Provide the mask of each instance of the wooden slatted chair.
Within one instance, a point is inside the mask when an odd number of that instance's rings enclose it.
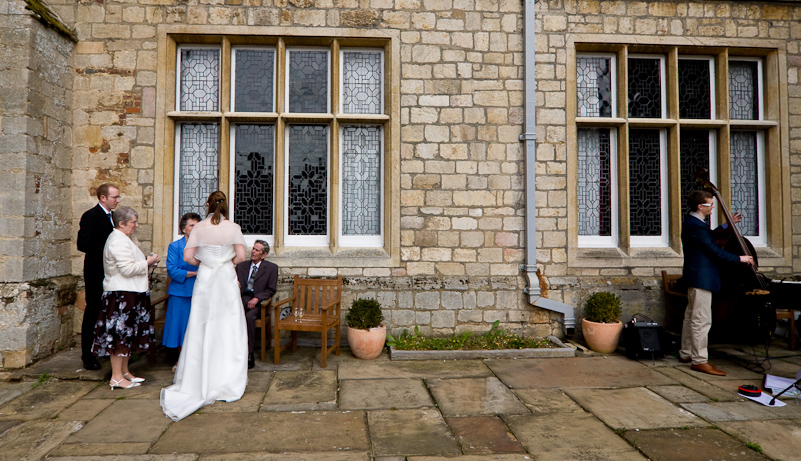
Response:
[[[322,351],[321,364],[324,369],[327,364],[327,354],[333,350],[336,355],[340,355],[341,325],[340,316],[342,292],[342,276],[338,276],[335,280],[302,278],[295,274],[292,297],[273,304],[272,308],[275,313],[274,341],[274,364],[280,364],[280,352],[290,345],[294,353],[297,349],[297,331],[304,331],[320,332],[322,336]],[[287,330],[291,332],[291,338],[285,345],[281,347],[280,330]],[[292,308],[289,316],[281,321],[280,317],[281,308],[287,304]],[[328,347],[328,330],[333,328],[335,332],[335,341],[333,346]],[[299,308],[305,310],[302,317],[295,317]]]

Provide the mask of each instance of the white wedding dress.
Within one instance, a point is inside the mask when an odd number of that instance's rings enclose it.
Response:
[[[164,413],[175,421],[181,420],[200,408],[217,400],[236,401],[243,395],[247,382],[247,362],[248,352],[246,324],[236,272],[232,260],[235,255],[234,244],[206,245],[199,243],[194,257],[201,261],[193,291],[190,315],[183,345],[177,366],[173,386],[162,389],[160,400]],[[193,230],[190,240],[199,229]],[[223,223],[236,225],[225,220]]]

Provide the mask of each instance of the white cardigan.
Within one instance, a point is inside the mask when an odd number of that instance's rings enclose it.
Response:
[[[103,254],[105,277],[103,283],[103,291],[122,291],[144,293],[148,291],[148,281],[147,262],[143,253],[135,243],[124,233],[118,229],[114,229],[106,241]]]

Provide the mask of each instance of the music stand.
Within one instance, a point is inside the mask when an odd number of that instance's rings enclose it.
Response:
[[[789,390],[794,387],[798,388],[800,392],[801,391],[801,387],[799,387],[799,383],[801,383],[801,377],[797,378],[792,384],[783,390],[772,398],[769,404],[771,406],[775,405],[775,403],[776,399]]]

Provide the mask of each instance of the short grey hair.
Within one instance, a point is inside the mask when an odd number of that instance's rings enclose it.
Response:
[[[257,240],[254,242],[254,246],[257,243],[262,244],[264,249],[263,253],[265,254],[265,255],[269,253],[270,249],[269,243],[263,240]]]
[[[113,219],[115,228],[119,228],[120,222],[124,223],[128,223],[134,219],[134,218],[138,218],[138,214],[133,208],[125,206],[119,206],[113,211],[112,218]]]

